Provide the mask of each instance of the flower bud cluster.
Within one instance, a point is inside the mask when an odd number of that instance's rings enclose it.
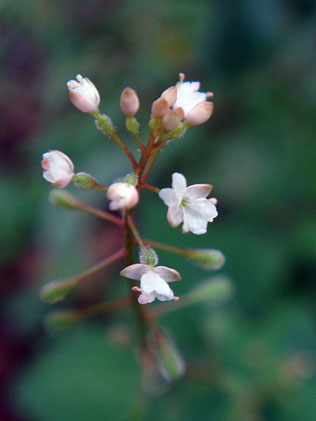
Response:
[[[92,114],[96,119],[97,128],[116,142],[130,160],[133,167],[132,172],[119,181],[112,184],[108,187],[98,184],[94,177],[84,172],[75,173],[73,161],[61,151],[53,150],[43,154],[42,165],[44,179],[57,188],[65,188],[72,180],[77,187],[85,189],[97,189],[106,191],[110,211],[122,211],[120,217],[88,206],[78,201],[66,191],[53,190],[50,195],[51,202],[60,207],[85,211],[115,223],[122,227],[129,226],[127,233],[133,235],[135,240],[140,246],[139,263],[130,265],[121,271],[121,275],[130,279],[140,281],[140,286],[133,287],[134,291],[139,292],[138,301],[141,305],[153,302],[156,298],[161,301],[178,300],[168,283],[182,279],[177,270],[158,265],[158,257],[154,250],[145,244],[155,243],[143,240],[138,232],[133,219],[132,210],[139,202],[139,193],[143,187],[160,194],[160,198],[168,208],[167,219],[172,228],[181,225],[183,233],[190,232],[197,235],[206,233],[208,224],[217,217],[216,198],[207,198],[212,189],[211,184],[196,184],[188,186],[185,176],[176,172],[172,174],[172,188],[160,189],[145,182],[159,152],[168,140],[182,135],[187,127],[202,124],[211,117],[214,103],[207,101],[213,94],[200,92],[200,82],[185,82],[184,74],[180,73],[179,82],[165,90],[157,100],[153,102],[151,109],[150,136],[146,147],[138,134],[139,125],[134,115],[139,111],[140,103],[137,93],[130,87],[125,88],[120,97],[120,108],[126,119],[127,130],[134,135],[141,154],[139,162],[117,135],[110,117],[99,112],[100,96],[98,90],[88,78],[77,75],[75,80],[70,80],[67,84],[70,100],[74,106],[82,112]],[[207,270],[217,270],[224,264],[224,256],[217,250],[208,249],[204,250],[185,250],[181,254]],[[76,286],[75,277],[66,282],[52,283],[43,291],[45,301],[54,302],[63,298]],[[126,254],[131,241],[126,241]]]

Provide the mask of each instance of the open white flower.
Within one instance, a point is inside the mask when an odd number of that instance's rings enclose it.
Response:
[[[87,113],[92,113],[97,111],[100,103],[100,96],[98,91],[94,84],[87,78],[82,76],[79,74],[76,76],[76,80],[71,80],[67,82],[67,86],[69,91],[69,96],[71,101],[73,105],[81,111]]]
[[[176,100],[172,107],[175,111],[175,109],[182,108],[184,115],[184,121],[193,126],[202,124],[208,120],[211,116],[213,111],[213,103],[207,101],[208,98],[213,96],[213,94],[209,92],[205,93],[199,91],[200,87],[200,82],[184,82],[185,77],[183,73],[180,73],[180,81],[176,85]]]
[[[123,276],[131,279],[140,281],[140,288],[134,286],[133,290],[141,292],[138,298],[138,302],[141,304],[147,304],[153,302],[156,298],[161,301],[178,300],[178,297],[175,297],[173,292],[167,282],[177,281],[181,279],[180,275],[176,270],[163,266],[159,266],[155,267],[150,265],[140,263],[138,264],[133,264],[123,269],[120,273]]]
[[[57,150],[53,150],[43,154],[43,158],[41,163],[43,170],[43,178],[47,181],[53,184],[54,187],[64,188],[70,183],[74,175],[74,166],[72,161],[67,155],[62,152]]]
[[[165,188],[160,191],[159,196],[168,207],[167,219],[172,227],[176,227],[183,221],[182,232],[186,233],[190,231],[197,235],[206,234],[208,222],[212,222],[214,218],[218,215],[216,207],[217,200],[213,198],[209,199],[206,198],[212,188],[212,186],[208,184],[197,184],[187,187],[186,179],[181,173],[174,173],[172,176],[172,188]]]

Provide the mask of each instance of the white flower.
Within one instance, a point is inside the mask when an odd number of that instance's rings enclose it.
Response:
[[[186,233],[190,231],[197,235],[206,234],[208,222],[212,222],[214,218],[218,215],[215,204],[217,203],[217,200],[213,198],[209,199],[206,198],[212,188],[212,186],[208,184],[197,184],[187,187],[186,179],[181,173],[174,173],[172,176],[172,188],[165,188],[160,191],[159,196],[168,207],[167,219],[172,227],[177,227],[182,221],[183,223],[182,232]]]
[[[74,166],[70,158],[62,152],[57,150],[53,150],[43,154],[43,158],[41,163],[43,170],[43,176],[45,180],[51,183],[56,187],[63,188],[67,186],[73,178],[74,174]]]
[[[126,209],[130,209],[134,207],[138,203],[139,197],[138,191],[134,185],[124,182],[119,182],[113,184],[109,186],[106,197],[111,201],[109,205],[110,210]]]
[[[69,91],[69,96],[72,103],[78,109],[83,112],[90,113],[96,112],[100,103],[100,96],[98,91],[94,84],[87,78],[83,78],[79,73],[76,77],[77,80],[71,80],[67,82],[67,86]]]
[[[153,302],[156,298],[161,301],[178,300],[178,297],[175,297],[173,292],[167,282],[177,281],[181,279],[180,275],[176,270],[163,266],[159,266],[155,267],[150,265],[140,263],[131,265],[123,269],[120,273],[123,276],[131,279],[140,281],[140,288],[134,286],[133,290],[141,292],[138,298],[138,302],[141,304],[147,304]]]
[[[173,109],[182,108],[184,114],[184,118],[187,123],[193,126],[195,125],[202,124],[210,118],[213,111],[213,103],[206,101],[210,97],[214,95],[209,92],[207,93],[199,92],[200,86],[200,82],[184,82],[185,77],[183,73],[180,73],[180,81],[176,85],[176,100],[172,107]]]

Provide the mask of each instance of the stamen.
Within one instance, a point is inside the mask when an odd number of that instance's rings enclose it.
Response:
[[[185,80],[185,74],[183,73],[179,73],[179,77],[181,83],[182,82]]]
[[[212,97],[215,95],[211,92],[208,92],[206,93],[207,97]]]
[[[172,299],[175,301],[179,301],[179,297],[177,296],[176,296]]]
[[[136,292],[140,292],[141,291],[139,287],[135,286],[131,288],[132,290]]]

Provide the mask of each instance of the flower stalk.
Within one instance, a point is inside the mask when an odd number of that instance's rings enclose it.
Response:
[[[98,263],[94,265],[80,274],[62,281],[56,281],[50,282],[44,286],[41,290],[40,295],[42,300],[50,304],[55,303],[65,298],[78,284],[87,279],[121,258],[125,256],[125,250],[126,249],[122,248],[110,256]]]
[[[153,247],[181,255],[208,270],[217,270],[224,264],[224,257],[219,251],[211,249],[200,250],[183,249],[148,240],[142,239],[134,218],[134,209],[139,205],[141,188],[145,188],[157,194],[168,208],[167,217],[169,223],[174,228],[183,222],[182,229],[183,233],[191,232],[198,235],[206,233],[208,223],[217,216],[216,199],[207,197],[212,188],[211,184],[196,184],[188,186],[184,175],[175,172],[172,176],[172,188],[158,188],[146,182],[161,151],[171,140],[183,136],[188,127],[201,124],[209,119],[213,110],[213,103],[208,100],[212,94],[199,91],[200,82],[185,82],[185,75],[180,72],[178,83],[164,90],[159,98],[152,103],[147,145],[143,144],[139,131],[139,124],[135,116],[139,109],[140,103],[136,90],[126,87],[122,92],[120,99],[121,110],[126,118],[126,130],[134,136],[141,155],[138,162],[130,150],[117,134],[110,117],[99,112],[100,95],[94,84],[87,78],[77,75],[76,80],[70,80],[67,85],[71,102],[79,111],[90,114],[94,117],[97,128],[104,134],[114,140],[130,161],[132,168],[131,173],[113,183],[109,187],[100,185],[93,176],[85,172],[75,173],[73,164],[69,157],[60,151],[50,151],[43,155],[42,167],[44,179],[59,188],[51,192],[50,199],[53,204],[62,208],[82,211],[117,225],[124,229],[125,243],[123,248],[80,274],[61,281],[50,282],[41,289],[41,297],[45,302],[54,303],[63,299],[79,284],[118,259],[125,257],[127,266],[120,271],[121,276],[126,277],[130,296],[115,300],[103,302],[84,308],[51,313],[47,318],[47,325],[54,330],[64,328],[80,320],[129,306],[133,309],[138,327],[140,347],[144,361],[156,362],[162,376],[169,382],[183,375],[185,365],[171,340],[163,332],[157,322],[156,317],[173,309],[209,300],[215,302],[229,293],[228,283],[221,281],[195,288],[181,299],[176,307],[173,302],[180,300],[168,284],[181,280],[181,274],[175,269],[158,265],[158,257]],[[106,193],[110,212],[106,212],[81,202],[68,193],[58,190],[64,188],[71,182],[81,189],[96,189]],[[152,311],[147,305],[156,300],[170,302]],[[139,244],[139,263],[135,263],[134,248],[135,244]],[[151,337],[156,344],[153,350]],[[118,212],[121,217],[111,213],[113,211]]]

